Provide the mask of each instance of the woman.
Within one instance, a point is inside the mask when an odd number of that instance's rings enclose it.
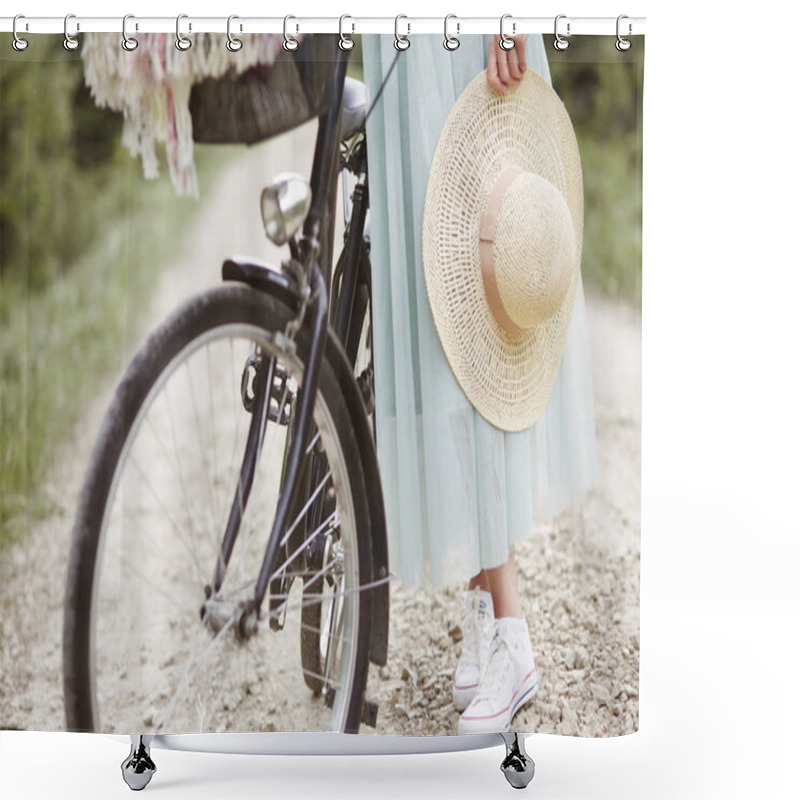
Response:
[[[532,698],[538,683],[523,603],[517,590],[513,545],[530,537],[534,522],[550,518],[593,483],[595,470],[594,421],[583,293],[579,286],[561,367],[545,412],[533,427],[515,434],[494,428],[471,406],[451,370],[439,340],[427,298],[421,246],[422,221],[429,171],[441,130],[452,107],[467,84],[484,68],[490,86],[502,95],[512,91],[528,68],[550,79],[541,37],[517,37],[513,51],[500,49],[498,37],[463,37],[458,51],[444,50],[441,37],[417,36],[400,56],[368,123],[373,281],[373,349],[375,366],[377,443],[390,537],[390,563],[405,587],[468,581],[465,597],[462,654],[454,676],[453,703],[460,712],[459,733],[507,730],[516,711]],[[364,37],[365,78],[374,97],[396,57],[392,37]]]

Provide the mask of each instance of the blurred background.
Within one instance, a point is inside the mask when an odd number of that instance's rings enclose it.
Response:
[[[81,55],[63,50],[61,36],[34,37],[28,51],[15,53],[8,33],[0,36],[0,394],[0,547],[37,517],[53,512],[53,499],[39,488],[48,463],[66,432],[72,430],[99,377],[114,369],[129,326],[121,308],[146,302],[159,270],[174,259],[181,246],[181,234],[199,208],[196,200],[176,197],[165,170],[157,181],[144,181],[140,164],[120,145],[122,115],[96,107],[83,81]],[[583,270],[587,290],[618,298],[637,309],[641,303],[641,195],[643,46],[623,54],[615,50],[607,37],[575,37],[565,53],[548,47],[553,83],[573,119],[583,162],[586,213]],[[194,149],[202,192],[243,148],[208,146]],[[359,36],[350,62],[353,76],[362,77]]]
[[[197,200],[176,196],[162,159],[162,174],[157,181],[144,181],[141,164],[121,145],[122,115],[96,106],[85,85],[80,54],[66,51],[59,36],[33,36],[28,50],[16,54],[7,33],[0,36],[0,320],[0,548],[38,517],[58,511],[41,487],[46,467],[66,433],[70,432],[100,378],[114,368],[129,326],[124,308],[146,302],[158,271],[174,259],[182,245],[180,234],[198,208]],[[215,173],[232,155],[229,148],[197,148],[196,160],[202,185],[208,186]]]
[[[547,50],[553,86],[565,104],[574,125],[582,159],[585,201],[583,277],[588,288],[623,300],[637,308],[641,308],[642,286],[642,103],[643,90],[644,40],[626,53],[617,51],[608,37],[573,37],[568,50],[560,52],[548,44]]]

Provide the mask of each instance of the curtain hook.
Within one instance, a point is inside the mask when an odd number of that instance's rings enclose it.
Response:
[[[338,44],[340,49],[344,51],[352,50],[354,46],[354,42],[350,35],[345,35],[343,31],[343,24],[346,19],[353,19],[349,14],[345,14],[340,17],[339,24],[339,33],[340,39]],[[353,33],[356,25],[352,24],[351,29],[351,34]]]
[[[509,51],[515,47],[515,42],[513,38],[507,36],[504,32],[504,24],[506,19],[512,18],[512,14],[503,14],[500,20],[500,39],[499,46],[504,50]],[[512,36],[516,31],[516,23],[512,22]]]
[[[402,36],[399,33],[399,21],[402,19],[408,19],[406,15],[402,14],[395,17],[395,39],[394,46],[399,51],[406,51],[410,46],[410,40],[407,35],[410,34],[410,23],[407,23],[407,34]]]
[[[620,15],[617,19],[616,30],[617,40],[615,44],[616,48],[621,52],[627,51],[631,48],[632,44],[630,40],[621,36],[621,21],[629,19],[627,15]],[[632,31],[632,25],[628,22],[628,35],[631,35]]]
[[[79,43],[78,39],[71,35],[68,30],[69,19],[76,19],[76,14],[66,14],[64,21],[64,40],[63,45],[66,50],[73,51],[79,47]],[[79,30],[79,24],[76,24],[76,30]]]
[[[137,49],[139,45],[138,39],[131,37],[127,34],[127,23],[129,19],[135,19],[134,15],[130,14],[126,14],[123,18],[122,29],[122,40],[121,45],[124,50],[131,52]],[[135,28],[138,30],[138,23]]]
[[[176,20],[176,36],[175,45],[178,50],[182,51],[186,51],[192,47],[192,40],[183,35],[180,30],[180,24],[182,19],[188,18],[188,14],[179,14]],[[191,33],[191,22],[188,29]]]
[[[297,18],[288,14],[284,19],[283,32],[283,46],[284,50],[291,52],[295,51],[298,46],[298,40],[288,33],[288,24],[289,20],[294,20]]]
[[[555,17],[554,32],[555,39],[553,44],[555,49],[559,51],[565,51],[569,46],[569,40],[560,34],[558,28],[559,20],[568,18],[564,14],[560,14]],[[568,38],[571,34],[571,26],[568,20],[566,27],[566,35]]]
[[[226,47],[231,52],[237,52],[242,49],[243,44],[242,40],[232,35],[231,26],[232,21],[240,18],[236,15],[232,15],[228,17],[227,26],[227,40]]]
[[[460,22],[456,22],[456,36],[451,36],[448,31],[448,24],[450,19],[457,19],[456,14],[449,14],[445,16],[444,25],[444,39],[443,46],[449,51],[455,51],[460,45],[460,41],[457,37],[460,32]]]
[[[13,37],[12,45],[15,50],[20,52],[25,50],[28,46],[29,42],[25,39],[18,36],[17,29],[17,24],[19,19],[25,19],[24,15],[19,14],[13,17],[12,29]],[[27,22],[26,24],[26,31],[27,29]]]

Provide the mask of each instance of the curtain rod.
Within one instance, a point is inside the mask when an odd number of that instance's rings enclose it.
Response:
[[[395,34],[395,26],[401,35],[444,34],[444,17],[358,17],[346,15],[342,21],[337,17],[304,17],[299,16],[285,17],[236,17],[232,29],[236,34],[283,33],[287,23],[289,33],[340,33],[340,27],[344,34]],[[642,17],[601,17],[572,17],[559,14],[558,31],[562,36],[583,35],[616,35],[618,31],[624,37],[644,35],[646,18]],[[503,30],[506,36],[531,33],[554,34],[556,18],[552,17],[516,17],[505,15]],[[500,17],[456,17],[450,17],[448,29],[451,34],[459,35],[500,33]],[[68,27],[70,35],[91,32],[122,32],[122,17],[85,17],[69,14]],[[29,34],[65,33],[65,17],[38,17],[20,15],[16,29],[18,35]],[[203,32],[227,33],[228,17],[202,17],[182,15],[179,28],[184,35]],[[130,33],[176,33],[176,17],[134,17],[129,18],[126,29]],[[0,17],[0,32],[13,31],[14,17]]]

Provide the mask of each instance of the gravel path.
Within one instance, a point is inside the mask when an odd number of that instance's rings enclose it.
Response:
[[[534,531],[532,538],[517,549],[520,583],[541,681],[536,699],[516,716],[514,729],[588,736],[608,736],[632,732],[638,727],[640,430],[641,420],[641,314],[619,304],[589,296],[588,313],[593,346],[600,484],[579,506]],[[54,461],[46,486],[56,512],[35,525],[24,540],[3,552],[0,564],[0,727],[51,730],[64,728],[61,674],[62,599],[72,517],[92,444],[114,384],[112,379],[87,408],[84,419]],[[460,651],[462,587],[415,593],[393,588],[389,665],[371,669],[367,697],[379,703],[378,732],[411,735],[455,733],[458,717],[450,701],[451,676]],[[203,202],[187,235],[183,258],[163,275],[152,307],[141,323],[142,335],[186,296],[218,283],[222,258],[236,252],[279,260],[263,237],[258,214],[258,194],[265,180],[281,168],[307,173],[313,146],[312,129],[250,149],[228,169]],[[303,729],[305,697],[292,714],[296,729]]]

